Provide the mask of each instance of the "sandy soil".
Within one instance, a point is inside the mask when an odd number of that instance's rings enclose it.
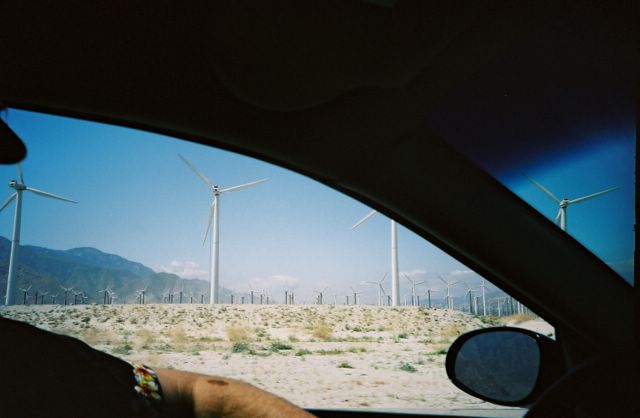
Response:
[[[0,315],[28,322],[44,329],[77,337],[97,348],[130,361],[143,362],[153,366],[169,367],[242,379],[306,407],[407,409],[411,410],[500,408],[467,395],[451,384],[446,375],[444,363],[448,346],[460,334],[473,329],[502,324],[494,318],[478,318],[461,312],[410,307],[397,307],[309,305],[109,305],[0,307]],[[512,325],[525,327],[547,335],[553,335],[553,328],[539,319],[511,318]]]

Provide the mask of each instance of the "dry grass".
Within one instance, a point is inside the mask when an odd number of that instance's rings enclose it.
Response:
[[[133,342],[136,349],[140,349],[147,350],[151,349],[153,345],[157,344],[157,334],[150,330],[144,329],[136,332]]]
[[[232,342],[247,342],[251,341],[251,332],[249,328],[242,326],[231,326],[226,328],[225,332],[229,341]]]
[[[333,337],[333,331],[329,324],[328,324],[322,319],[317,321],[314,326],[312,330],[312,337],[320,339],[324,341],[330,341]]]
[[[463,334],[468,330],[467,326],[459,324],[451,324],[441,329],[440,336],[441,340],[448,341],[452,340]]]
[[[537,316],[532,314],[518,313],[519,314],[515,314],[508,316],[502,317],[501,316],[500,321],[504,323],[519,324],[528,321],[539,319]]]

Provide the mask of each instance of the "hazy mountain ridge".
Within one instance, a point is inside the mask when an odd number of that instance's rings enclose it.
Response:
[[[36,291],[40,294],[47,292],[51,294],[59,294],[56,303],[63,301],[63,292],[60,286],[73,287],[76,292],[82,291],[88,298],[87,303],[100,302],[104,300],[103,293],[97,293],[107,287],[117,294],[116,303],[135,303],[138,289],[147,288],[145,299],[149,302],[162,302],[164,292],[174,291],[174,302],[179,302],[179,292],[183,289],[183,302],[188,304],[192,293],[195,301],[199,302],[202,294],[208,295],[209,283],[202,280],[187,280],[171,273],[157,273],[140,263],[131,261],[117,255],[105,253],[95,248],[84,247],[67,250],[57,250],[35,246],[27,245],[20,247],[17,286],[16,303],[22,303],[24,294],[18,289],[32,286],[29,294],[31,304]],[[10,240],[0,236],[0,289],[6,289],[6,285],[10,248]],[[221,289],[223,298],[229,293],[226,289]],[[48,295],[44,301],[51,304],[51,299]],[[73,293],[69,293],[69,299],[73,302]]]

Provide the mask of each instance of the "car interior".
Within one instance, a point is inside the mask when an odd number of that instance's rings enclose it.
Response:
[[[0,37],[0,106],[107,123],[149,131],[247,155],[298,172],[346,194],[387,215],[464,263],[523,303],[555,327],[555,341],[532,332],[492,327],[464,335],[448,350],[446,370],[453,383],[470,394],[497,404],[527,408],[526,417],[639,416],[640,291],[584,246],[508,189],[497,177],[524,162],[585,145],[584,133],[623,126],[637,129],[638,7],[632,4],[596,2],[536,3],[515,1],[445,3],[395,0],[303,1],[282,0],[267,2],[238,1],[230,2],[52,2],[6,1],[0,16],[4,36]],[[491,354],[499,365],[527,362],[520,356],[535,352],[531,383],[521,388],[522,375],[514,379],[514,395],[502,397],[486,386],[490,378],[472,357],[485,356],[498,345],[505,351]],[[319,417],[453,416],[447,412],[428,414],[391,411],[312,409]],[[25,157],[22,142],[3,127],[2,163],[14,163]]]

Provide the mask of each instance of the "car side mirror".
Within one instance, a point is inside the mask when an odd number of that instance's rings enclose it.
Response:
[[[474,396],[493,403],[509,406],[524,406],[532,404],[562,373],[563,368],[559,349],[555,341],[543,335],[524,329],[508,327],[498,327],[473,331],[459,337],[449,349],[446,360],[446,370],[449,378],[457,387]]]

